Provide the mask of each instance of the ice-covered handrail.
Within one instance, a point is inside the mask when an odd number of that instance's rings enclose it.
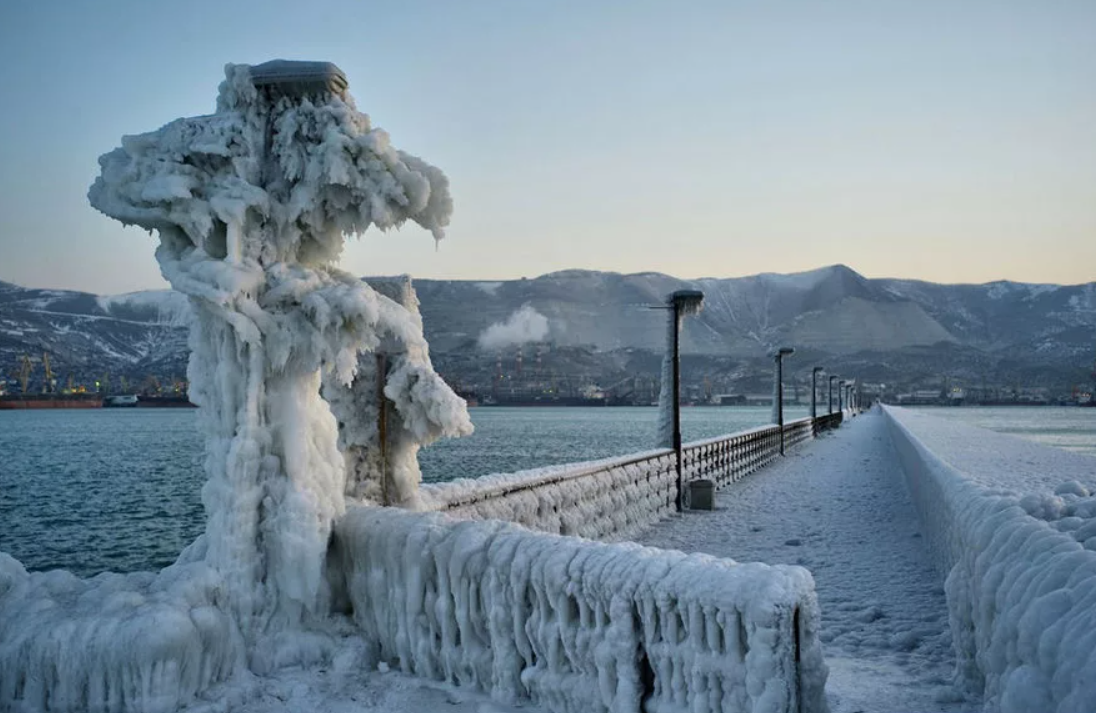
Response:
[[[426,509],[443,511],[458,517],[502,519],[547,532],[606,540],[624,539],[673,512],[676,493],[676,472],[673,449],[663,449],[624,456],[526,471],[424,485],[420,491]],[[767,425],[732,434],[693,442],[683,446],[682,470],[686,481],[711,477],[719,487],[731,484],[779,456],[779,426]],[[784,424],[787,447],[808,439],[824,429],[840,423],[840,413],[815,418],[804,418]]]
[[[354,619],[377,660],[420,676],[485,690],[502,702],[532,701],[559,713],[591,713],[623,711],[779,711],[817,713],[824,711],[825,666],[818,634],[819,614],[811,574],[801,567],[740,564],[707,556],[645,548],[631,543],[613,545],[536,533],[501,522],[455,521],[435,513],[423,514],[389,509],[351,508],[335,529],[335,545]]]
[[[625,456],[553,466],[510,473],[489,475],[476,478],[465,478],[422,486],[430,493],[431,501],[427,509],[444,510],[457,508],[483,501],[506,496],[514,492],[556,484],[585,477],[617,468],[643,463],[672,454],[672,449],[659,449]]]
[[[946,576],[946,590],[957,663],[957,679],[973,696],[982,698],[984,709],[1009,713],[1036,711],[1071,713],[1091,710],[1096,697],[1096,528],[1096,460],[898,408],[884,408],[913,501],[940,569]]]

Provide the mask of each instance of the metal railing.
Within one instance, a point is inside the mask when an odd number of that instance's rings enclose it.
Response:
[[[422,491],[431,509],[443,511],[458,517],[504,519],[538,530],[597,539],[614,539],[628,536],[672,512],[677,494],[675,460],[672,448],[562,467],[546,472],[542,470],[483,478],[482,484],[474,482],[424,485]],[[708,478],[722,489],[780,457],[780,426],[770,425],[687,444],[682,447],[682,481]],[[794,446],[842,423],[841,412],[788,422],[784,426],[785,448]]]

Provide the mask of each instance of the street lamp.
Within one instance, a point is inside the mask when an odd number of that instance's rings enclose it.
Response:
[[[836,375],[830,375],[828,379],[828,413],[833,414],[833,402],[834,382],[840,378]]]
[[[844,401],[843,401],[847,383],[846,380],[840,380],[838,383],[838,408],[839,412],[843,412],[844,408]]]
[[[824,367],[816,366],[812,368],[811,381],[811,403],[810,414],[812,419],[817,418],[817,377],[820,372],[824,371]]]
[[[667,358],[663,364],[663,381],[660,393],[660,446],[670,445],[675,451],[677,485],[675,500],[675,505],[678,512],[683,511],[683,481],[682,450],[680,420],[680,360],[679,353],[680,331],[684,316],[697,313],[702,309],[703,295],[702,291],[685,289],[673,292],[668,299],[665,309],[672,310]],[[669,445],[664,441],[669,434]]]
[[[782,347],[774,351],[772,355],[774,359],[774,374],[773,413],[775,422],[779,425],[780,431],[780,454],[784,455],[783,389],[782,376],[782,361],[784,357],[794,354],[794,349],[789,347]]]

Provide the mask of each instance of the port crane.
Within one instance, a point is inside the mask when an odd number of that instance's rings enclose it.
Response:
[[[23,355],[21,361],[20,368],[18,375],[21,387],[21,391],[24,396],[27,392],[29,378],[33,369],[33,365],[30,359],[27,355]]]
[[[55,392],[56,383],[49,359],[48,353],[43,352],[43,363],[45,378],[42,389],[42,394]]]

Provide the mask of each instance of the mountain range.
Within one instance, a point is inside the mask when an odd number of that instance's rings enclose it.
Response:
[[[686,380],[727,392],[763,389],[768,369],[766,353],[778,345],[794,346],[799,352],[788,366],[792,377],[818,363],[865,379],[917,386],[934,381],[1038,386],[1061,390],[1088,380],[1096,350],[1096,283],[1068,286],[1000,281],[977,285],[948,285],[912,280],[866,278],[842,264],[806,272],[688,280],[657,273],[623,274],[570,269],[534,278],[502,281],[414,280],[435,364],[451,380],[481,391],[523,370],[527,380],[535,367],[541,380],[551,375],[602,384],[633,376],[655,377],[666,338],[666,296],[678,289],[698,289],[704,292],[704,310],[684,321],[681,341]],[[180,293],[153,291],[106,297],[77,292],[27,288],[0,282],[0,374],[9,375],[23,354],[49,353],[56,374],[77,374],[77,380],[108,372],[136,379],[151,374],[163,379],[185,374],[187,305]]]

